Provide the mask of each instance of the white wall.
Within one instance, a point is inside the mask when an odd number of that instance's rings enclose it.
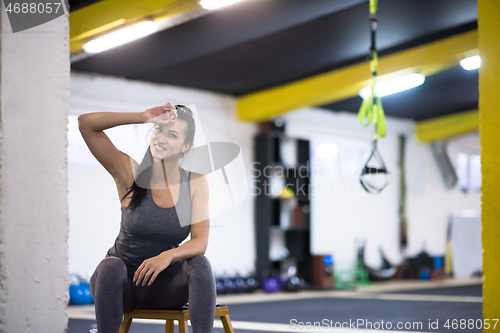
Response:
[[[101,111],[135,112],[170,102],[175,104],[196,105],[205,137],[207,141],[229,141],[239,145],[246,165],[248,183],[251,184],[251,171],[250,164],[253,159],[253,136],[256,130],[256,125],[237,122],[235,112],[235,101],[233,97],[192,89],[73,72],[71,78],[71,99],[70,114],[77,115],[82,113]],[[90,154],[77,129],[76,116],[70,119],[69,144],[69,198],[70,220],[69,259],[70,272],[91,274],[113,244],[119,230],[120,220],[120,205],[114,181]],[[249,195],[243,202],[230,211],[211,219],[210,241],[206,254],[209,258],[216,273],[227,271],[231,272],[235,269],[248,270],[253,269],[255,259],[253,217],[253,198]],[[126,150],[127,132],[118,128],[108,131],[108,135],[118,148]]]
[[[424,243],[427,250],[431,255],[444,255],[445,249],[446,229],[450,214],[455,213],[459,214],[463,211],[471,211],[480,212],[480,192],[472,191],[465,193],[459,190],[457,186],[452,189],[446,189],[440,172],[435,161],[429,144],[419,143],[414,137],[408,141],[406,161],[407,165],[407,193],[409,228],[408,232],[409,238],[409,255],[414,255],[421,251]],[[470,152],[470,146],[479,144],[479,136],[467,136],[466,140],[453,140],[449,143],[455,148],[455,152],[463,151]],[[458,145],[453,145],[454,141],[457,141]]]
[[[465,209],[480,209],[479,193],[464,194],[456,188],[449,190],[445,189],[437,164],[433,156],[429,145],[417,142],[413,135],[414,121],[391,118],[387,117],[387,137],[378,140],[378,148],[391,174],[391,182],[379,195],[366,194],[359,183],[359,173],[371,150],[371,140],[373,136],[373,127],[364,128],[359,125],[357,115],[343,112],[334,113],[327,110],[305,108],[285,115],[287,135],[306,138],[313,140],[313,145],[322,142],[334,142],[338,149],[338,157],[322,165],[330,166],[330,171],[341,171],[338,177],[325,176],[325,169],[320,165],[312,165],[311,180],[316,189],[311,198],[311,253],[316,254],[332,254],[340,265],[350,263],[355,259],[357,244],[366,238],[367,253],[365,253],[368,264],[376,267],[382,263],[377,248],[381,246],[389,260],[394,264],[400,263],[402,256],[399,249],[399,181],[398,158],[398,134],[407,135],[406,158],[407,192],[408,241],[407,256],[413,256],[422,250],[422,245],[425,239],[426,249],[431,255],[443,255],[445,251],[446,228],[449,212]]]

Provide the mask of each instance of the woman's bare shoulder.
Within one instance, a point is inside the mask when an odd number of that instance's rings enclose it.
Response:
[[[205,175],[199,173],[190,171],[186,169],[183,169],[186,175],[186,177],[188,177],[190,181],[199,179],[206,176],[203,176]],[[190,174],[192,175],[189,175]]]
[[[191,176],[190,179],[193,180],[204,179],[205,177],[206,176],[200,173],[195,172],[191,172]]]
[[[189,182],[191,190],[191,193],[194,194],[198,191],[204,191],[208,190],[208,184],[205,175],[195,172],[191,172],[190,179],[189,177]],[[187,171],[187,174],[189,174],[189,171]]]

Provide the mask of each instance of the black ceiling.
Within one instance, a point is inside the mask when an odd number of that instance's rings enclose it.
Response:
[[[69,4],[70,12],[83,8],[97,2],[101,1],[103,0],[66,0],[67,4],[69,1]]]
[[[239,4],[209,14],[183,24],[72,64],[74,70],[99,73],[140,80],[197,88],[231,94],[236,96],[278,85],[365,60],[369,46],[368,13],[368,0],[248,0]],[[472,29],[477,27],[477,0],[379,0],[377,46],[382,55]],[[384,98],[384,107],[389,115],[418,119],[422,119],[464,110],[477,105],[477,70],[472,73],[456,68],[427,78],[426,83],[413,91],[403,92]],[[360,104],[359,97],[326,106],[334,110],[356,110]]]

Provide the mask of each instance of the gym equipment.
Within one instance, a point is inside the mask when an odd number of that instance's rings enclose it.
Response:
[[[372,151],[360,175],[360,182],[363,187],[368,193],[373,194],[377,194],[381,192],[389,183],[390,175],[380,154],[377,148],[377,140],[375,139],[372,143]]]
[[[376,90],[376,82],[378,66],[378,55],[376,47],[377,16],[378,0],[370,0],[370,13],[369,17],[371,37],[370,56],[370,69],[372,74],[371,83],[371,93],[370,97],[364,99],[361,105],[358,115],[358,119],[361,125],[365,127],[369,125],[372,121],[375,125],[375,132],[372,152],[363,169],[360,175],[360,183],[367,192],[371,194],[379,194],[389,183],[388,172],[381,156],[377,149],[377,138],[386,136],[386,125],[384,112],[381,99]],[[364,175],[374,175],[379,178],[381,174],[385,180],[380,185],[370,181]],[[379,166],[369,166],[371,158]]]
[[[370,267],[365,263],[364,258],[364,253],[365,245],[363,244],[358,250],[358,258],[363,265],[363,267],[368,273],[369,280],[374,281],[378,281],[389,280],[395,277],[397,269],[396,267],[392,266],[390,262],[386,258],[381,247],[379,247],[379,252],[381,256],[383,264],[379,269],[375,269]]]
[[[406,186],[405,147],[406,137],[403,135],[399,135],[398,138],[399,153],[398,160],[400,178],[399,205],[399,226],[400,224],[399,233],[399,243],[402,254],[407,245],[408,241],[407,231],[408,227],[407,218],[407,209],[406,190]]]
[[[369,285],[373,283],[369,281],[369,273],[364,268],[363,262],[358,258],[356,261],[356,267],[355,272],[356,284],[357,286],[362,285]]]
[[[83,283],[84,292],[85,296],[86,294],[88,299],[88,304],[94,304],[94,301],[91,295],[90,288],[90,287],[89,283],[85,283],[84,285]]]
[[[225,285],[224,284],[224,280],[222,279],[216,279],[216,287],[217,295],[224,294],[226,293]]]
[[[278,284],[279,282],[280,289],[284,289],[284,287],[289,276],[285,274],[280,274],[277,278]]]
[[[281,285],[279,279],[279,277],[273,276],[269,277],[267,277],[263,279],[262,288],[265,292],[270,293],[276,292],[280,290],[281,289]]]
[[[250,293],[254,291],[258,288],[258,284],[256,280],[252,277],[250,277],[246,279],[246,288],[245,292],[248,293]]]
[[[225,278],[223,283],[225,287],[226,293],[229,294],[234,293],[236,290],[236,286],[233,280],[229,278]]]
[[[70,304],[73,305],[84,305],[88,304],[92,302],[92,298],[90,292],[90,288],[89,290],[88,284],[81,284],[77,285],[70,285],[69,289],[70,297]]]
[[[439,270],[443,269],[443,257],[441,256],[438,256],[434,257],[434,268],[435,270]]]
[[[424,268],[420,273],[420,279],[423,280],[430,280],[431,278],[431,270],[428,268]]]
[[[284,286],[284,290],[288,292],[296,292],[303,289],[305,284],[305,283],[304,279],[301,278],[296,276],[292,276],[287,279]]]
[[[74,305],[83,305],[95,303],[93,299],[90,292],[89,282],[85,279],[80,276],[75,274],[70,274],[69,298],[69,304]]]
[[[246,282],[243,278],[239,277],[237,277],[234,281],[235,289],[236,293],[241,293],[245,292],[246,288],[247,288],[246,283]]]
[[[375,140],[379,137],[385,137],[386,133],[385,114],[382,105],[381,99],[378,95],[376,89],[376,82],[378,66],[378,55],[376,47],[377,16],[378,0],[370,0],[370,8],[369,23],[371,36],[370,57],[370,69],[372,74],[371,85],[371,94],[369,98],[365,98],[362,103],[358,115],[359,123],[366,127],[373,121],[376,131]]]
[[[335,289],[337,289],[346,290],[355,288],[356,282],[355,270],[351,269],[343,269],[341,270],[335,270],[334,274],[335,282]]]
[[[312,261],[312,284],[316,287],[328,289],[332,289],[334,285],[334,280],[333,273],[334,269],[333,264],[333,255],[314,255],[311,257]]]

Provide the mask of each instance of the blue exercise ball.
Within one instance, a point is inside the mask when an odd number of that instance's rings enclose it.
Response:
[[[90,289],[89,283],[81,283],[80,285],[86,298],[87,303],[85,304],[93,304],[94,302],[94,301],[91,294]]]
[[[88,297],[85,293],[85,289],[79,284],[77,285],[70,285],[69,289],[70,297],[70,304],[75,305],[83,305],[88,304]]]

